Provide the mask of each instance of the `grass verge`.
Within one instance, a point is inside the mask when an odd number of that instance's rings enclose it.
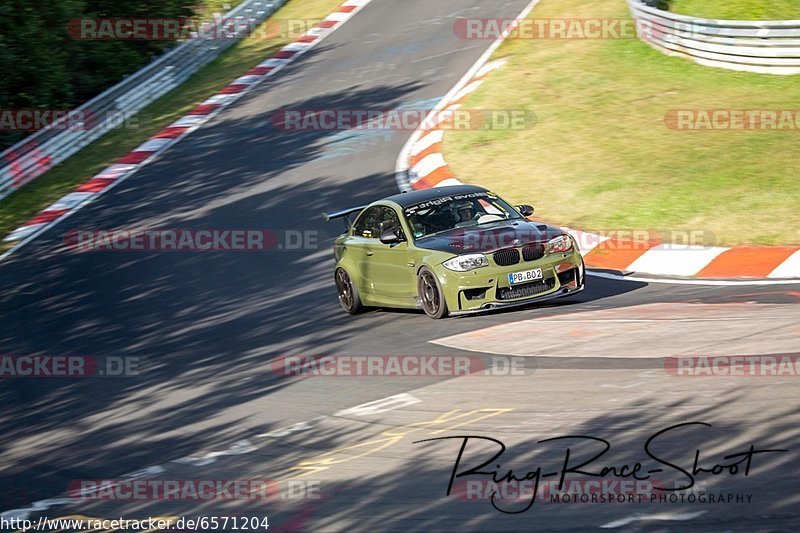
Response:
[[[800,101],[800,78],[750,74],[705,67],[684,59],[665,56],[637,39],[617,40],[509,40],[500,49],[496,56],[509,58],[507,66],[492,74],[465,105],[474,109],[521,109],[535,112],[539,120],[532,129],[448,132],[445,138],[445,155],[455,173],[465,182],[482,184],[518,203],[535,203],[540,219],[589,230],[655,229],[660,230],[701,230],[720,244],[800,244],[800,196],[797,192],[796,170],[800,164],[800,131],[684,131],[667,128],[664,118],[671,109],[796,110]],[[625,0],[542,0],[531,15],[535,18],[630,18]]]
[[[796,0],[673,0],[670,4],[670,12],[698,17],[734,20],[800,20],[800,3]]]
[[[273,36],[275,32],[255,32],[255,36],[244,40],[221,54],[217,59],[197,72],[185,83],[141,111],[136,118],[136,128],[120,129],[109,133],[60,165],[49,171],[24,187],[0,201],[0,236],[6,235],[28,220],[38,212],[134,148],[257,64],[294,39],[297,35]],[[272,20],[300,19],[312,21],[322,19],[338,7],[343,0],[291,0],[273,16]],[[13,244],[0,242],[0,252]],[[271,36],[265,39],[264,34]]]

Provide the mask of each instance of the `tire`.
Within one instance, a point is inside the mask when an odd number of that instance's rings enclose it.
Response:
[[[344,311],[352,315],[358,314],[363,308],[358,291],[348,274],[343,268],[338,268],[335,273],[335,280],[339,302]]]
[[[428,316],[434,319],[441,319],[448,316],[448,311],[446,301],[442,290],[435,274],[427,267],[423,267],[418,274],[418,293],[423,309]]]

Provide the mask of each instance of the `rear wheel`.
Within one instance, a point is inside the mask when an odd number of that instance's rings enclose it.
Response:
[[[440,319],[448,316],[448,311],[443,292],[434,273],[429,268],[424,268],[419,272],[418,281],[418,290],[423,309],[428,316],[435,319]]]
[[[357,289],[347,273],[344,269],[340,268],[336,270],[335,279],[339,301],[343,309],[348,313],[352,315],[359,313],[363,308]]]

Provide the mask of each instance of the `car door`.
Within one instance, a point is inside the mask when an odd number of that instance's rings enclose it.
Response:
[[[370,275],[374,283],[375,295],[390,303],[407,304],[413,299],[416,292],[416,274],[413,262],[409,255],[409,244],[397,213],[391,206],[380,206],[377,215],[378,232],[377,239],[370,241],[367,245],[367,249],[372,252],[373,267]],[[385,244],[379,241],[380,235],[388,231],[394,231],[401,237],[401,241],[394,244]]]
[[[357,267],[358,271],[356,275],[359,281],[358,286],[361,291],[368,294],[375,294],[375,277],[376,267],[374,259],[374,251],[379,241],[380,216],[381,216],[380,206],[375,206],[367,209],[359,216],[354,225],[352,235],[348,240],[347,248],[354,254],[353,260]]]

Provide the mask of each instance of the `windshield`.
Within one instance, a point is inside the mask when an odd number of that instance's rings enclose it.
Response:
[[[515,209],[499,197],[487,192],[476,192],[467,194],[448,196],[438,198],[405,208],[404,212],[415,238],[422,238],[458,228],[466,228],[504,220],[519,219],[523,216]]]

